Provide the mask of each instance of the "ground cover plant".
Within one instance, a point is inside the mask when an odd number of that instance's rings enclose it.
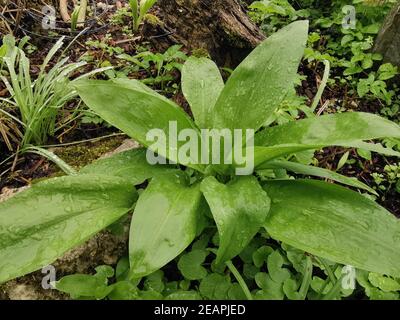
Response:
[[[55,286],[75,297],[108,298],[137,298],[280,299],[329,299],[345,297],[353,292],[342,288],[343,270],[358,268],[357,280],[369,296],[390,295],[396,299],[400,274],[399,248],[400,222],[388,211],[370,199],[376,191],[360,181],[328,170],[291,161],[296,154],[329,146],[350,147],[397,157],[400,153],[370,140],[400,137],[400,126],[376,115],[359,112],[351,112],[317,116],[310,110],[304,119],[271,126],[268,120],[292,89],[308,37],[308,21],[297,21],[275,33],[257,47],[234,71],[225,84],[216,64],[206,58],[189,58],[182,69],[182,89],[194,116],[194,121],[177,105],[138,81],[129,79],[97,80],[79,80],[72,85],[87,106],[106,121],[141,143],[145,148],[128,151],[86,166],[77,173],[40,182],[0,205],[1,238],[0,257],[0,283],[31,272],[53,261],[65,252],[133,211],[129,241],[129,255],[118,263],[115,271],[110,266],[98,266],[95,275],[72,275],[61,279]],[[237,176],[234,171],[244,165],[235,157],[232,165],[218,164],[203,165],[189,154],[183,162],[175,150],[184,147],[187,141],[178,141],[177,147],[164,140],[156,145],[146,137],[148,130],[158,128],[169,134],[171,120],[181,129],[194,129],[200,142],[200,129],[252,129],[257,132],[253,144],[244,148],[246,156],[254,154],[254,171],[246,176]],[[177,164],[150,165],[146,156],[146,147]],[[183,278],[169,282],[164,279],[164,271],[175,259]],[[339,184],[310,179],[292,179],[287,172],[327,178]],[[151,181],[145,191],[137,187],[147,180]],[[118,282],[109,285],[107,280],[115,275]],[[201,265],[211,261],[211,273]],[[312,272],[318,269],[323,272],[321,277]],[[244,272],[238,272],[237,262]]]

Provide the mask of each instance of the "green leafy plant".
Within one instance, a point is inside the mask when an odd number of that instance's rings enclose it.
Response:
[[[48,53],[40,67],[39,73],[36,79],[32,79],[30,72],[30,62],[22,49],[23,44],[16,45],[14,38],[10,37],[7,42],[7,52],[2,59],[7,67],[9,77],[1,76],[1,79],[4,83],[10,95],[10,98],[0,98],[6,104],[0,110],[0,112],[8,116],[22,127],[23,137],[19,147],[22,152],[29,144],[43,145],[46,142],[49,136],[53,136],[57,129],[57,116],[60,108],[64,106],[67,102],[77,97],[77,91],[67,85],[70,83],[69,77],[76,71],[85,65],[85,62],[80,62],[67,64],[68,57],[61,59],[49,70],[47,70],[50,62],[59,49],[62,47],[64,38],[60,38]],[[106,69],[97,69],[83,75],[77,79],[89,76],[102,71]]]
[[[86,41],[86,45],[96,49],[100,49],[104,54],[106,54],[111,57],[115,55],[123,54],[124,50],[120,47],[119,46],[111,45],[110,42],[112,41],[112,37],[110,34],[106,34],[102,40],[90,40]]]
[[[249,6],[249,14],[253,21],[257,22],[261,25],[262,29],[268,33],[272,32],[281,27],[285,25],[289,22],[293,21],[299,18],[307,18],[310,14],[309,10],[305,9],[297,10],[286,0],[264,0],[260,1],[256,1],[252,2]]]
[[[129,4],[131,9],[133,22],[133,27],[134,31],[138,30],[139,27],[141,23],[142,23],[149,11],[154,5],[157,1],[158,0],[129,0]]]
[[[148,76],[141,81],[147,85],[160,85],[162,90],[166,90],[166,85],[171,86],[174,90],[174,84],[170,85],[171,81],[173,83],[175,79],[174,74],[173,76],[174,71],[181,71],[183,64],[187,59],[187,55],[182,51],[181,52],[182,45],[173,45],[164,52],[162,53],[154,53],[147,50],[141,52],[134,56],[131,56],[127,54],[122,54],[118,55],[118,58],[132,63],[137,67],[137,71],[141,70],[145,70]]]
[[[71,27],[71,31],[76,31],[78,24],[79,17],[80,13],[80,6],[76,6],[78,7],[75,7],[71,15],[71,19],[70,23]]]
[[[380,66],[377,72],[370,72],[368,78],[364,79],[360,79],[357,86],[357,92],[360,97],[364,97],[368,94],[371,94],[376,97],[384,101],[389,105],[393,104],[392,103],[392,98],[394,94],[394,90],[387,90],[387,85],[385,81],[393,78],[398,74],[397,67],[396,67],[389,63],[385,63]]]
[[[355,112],[315,117],[274,126],[262,127],[292,88],[307,39],[308,21],[298,21],[287,26],[264,41],[239,65],[225,84],[216,65],[209,59],[191,57],[185,64],[183,70],[183,91],[192,109],[194,121],[177,105],[136,80],[118,79],[110,81],[82,80],[73,84],[84,102],[105,120],[154,151],[176,163],[180,160],[173,151],[186,143],[179,140],[177,147],[161,142],[165,148],[156,149],[146,137],[149,130],[157,128],[168,134],[170,121],[176,121],[179,130],[207,128],[256,129],[255,147],[248,146],[254,153],[255,175],[235,176],[234,169],[240,165],[213,164],[208,166],[187,160],[178,165],[149,165],[144,148],[125,152],[84,167],[78,174],[51,179],[37,184],[0,205],[0,282],[31,272],[51,262],[67,250],[77,245],[134,209],[129,238],[129,279],[139,279],[153,274],[184,252],[198,236],[204,235],[208,226],[216,227],[218,233],[212,238],[218,248],[211,251],[216,257],[213,267],[215,272],[227,266],[237,280],[236,289],[231,287],[229,278],[221,274],[205,275],[200,266],[191,266],[188,260],[201,264],[205,253],[194,252],[189,259],[180,257],[179,268],[188,278],[203,278],[199,289],[203,296],[211,298],[216,287],[237,290],[239,284],[242,296],[254,298],[231,260],[244,252],[259,231],[264,229],[271,238],[323,259],[394,277],[400,277],[399,239],[400,222],[385,209],[359,192],[331,183],[308,179],[257,179],[258,170],[289,171],[327,178],[360,190],[375,192],[370,187],[358,181],[327,170],[289,161],[285,157],[307,150],[314,150],[332,145],[361,148],[400,157],[398,152],[366,141],[388,137],[400,138],[400,126],[375,115]],[[274,285],[293,298],[305,298],[311,282],[311,262],[305,257],[302,280],[291,279],[281,252],[267,248],[255,255],[257,266],[266,259],[269,275],[261,274],[255,279],[263,291]],[[151,178],[149,185],[139,196],[134,187]],[[328,298],[333,298],[339,289],[339,281],[334,280]],[[101,290],[97,297],[103,297],[105,291]]]

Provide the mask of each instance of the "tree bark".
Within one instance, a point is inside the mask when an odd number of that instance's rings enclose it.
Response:
[[[374,52],[380,53],[384,58],[384,62],[389,62],[395,65],[400,66],[400,7],[400,3],[397,3],[393,8],[387,17],[375,41]]]
[[[158,0],[158,7],[159,9],[157,15],[160,19],[163,27],[153,28],[147,24],[144,31],[146,36],[157,41],[156,45],[160,45],[164,39],[164,44],[169,45],[175,43],[182,44],[190,50],[201,49],[207,50],[211,57],[220,64],[226,63],[229,65],[235,64],[236,60],[240,60],[254,47],[265,38],[258,27],[251,22],[238,0]]]

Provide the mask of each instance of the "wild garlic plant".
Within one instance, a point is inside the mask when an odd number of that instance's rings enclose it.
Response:
[[[367,141],[389,137],[400,138],[400,126],[376,115],[354,112],[317,116],[280,125],[264,127],[265,122],[292,88],[307,39],[308,21],[298,21],[287,26],[264,41],[240,64],[225,84],[216,65],[207,58],[189,58],[183,69],[183,90],[194,116],[194,121],[177,105],[136,80],[119,79],[110,81],[82,80],[73,84],[83,101],[95,112],[107,121],[141,143],[145,147],[115,155],[84,167],[78,174],[50,179],[37,184],[0,205],[0,283],[41,268],[127,214],[133,211],[129,241],[129,267],[130,279],[139,279],[158,270],[177,257],[209,226],[217,228],[219,236],[216,264],[232,264],[231,260],[243,250],[260,230],[265,230],[273,239],[331,261],[400,278],[400,221],[363,193],[375,193],[373,189],[361,182],[324,169],[289,161],[288,156],[306,150],[317,150],[330,145],[361,148],[393,156],[400,156],[397,152]],[[254,146],[247,145],[248,153],[254,155],[254,170],[248,175],[235,175],[235,164],[214,164],[206,165],[188,161],[180,164],[175,151],[185,145],[186,141],[179,141],[177,146],[161,140],[156,149],[147,136],[148,130],[159,129],[168,135],[171,121],[178,124],[178,130],[191,129],[200,136],[200,129],[251,129],[255,131]],[[319,180],[274,178],[261,181],[257,172],[268,169],[289,171],[307,175],[327,178],[339,184]],[[149,164],[146,148],[173,161],[169,164]],[[150,185],[139,195],[135,187],[147,180]]]

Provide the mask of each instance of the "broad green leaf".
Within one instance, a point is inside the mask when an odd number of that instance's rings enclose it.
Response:
[[[365,289],[365,293],[370,299],[371,300],[399,300],[399,294],[396,292],[385,292],[377,288],[376,288],[370,283],[369,278],[370,273],[366,271],[362,270],[357,270],[356,276],[357,280],[358,283]]]
[[[280,144],[276,145],[263,147],[262,146],[248,147],[244,153],[246,157],[245,163],[254,160],[254,166],[258,169],[263,167],[266,162],[285,156],[292,155],[299,155],[299,153],[309,150],[317,150],[327,146],[322,144],[319,145],[315,144]],[[400,157],[400,153],[389,148],[385,148],[380,144],[368,143],[358,140],[350,141],[339,143],[336,145],[349,148],[359,148],[389,156],[393,156]],[[234,164],[235,166],[242,167],[243,165]]]
[[[51,263],[68,250],[80,244],[98,232],[114,222],[129,211],[136,199],[136,193],[132,184],[121,178],[97,175],[78,175],[51,179],[34,185],[29,189],[0,204],[0,283],[36,270]]]
[[[115,276],[117,281],[121,281],[126,280],[128,274],[129,268],[129,260],[128,256],[124,256],[118,261],[115,272]]]
[[[190,105],[196,124],[201,128],[210,128],[212,125],[212,111],[219,96],[224,86],[223,80],[217,65],[211,60],[203,57],[203,58],[190,57],[185,63],[182,70],[182,89],[183,93]]]
[[[354,142],[342,143],[341,144],[342,147],[352,147],[368,151],[379,153],[384,155],[396,157],[400,157],[400,152],[398,152],[390,148],[384,147],[381,144],[377,143],[369,143],[361,141],[352,141]]]
[[[142,183],[146,180],[158,175],[167,174],[174,172],[179,173],[179,170],[169,165],[150,165],[146,158],[146,149],[141,148],[123,152],[112,156],[108,158],[100,159],[86,166],[80,170],[80,173],[91,174],[101,173],[105,175],[121,177],[126,179],[133,185],[137,185]]]
[[[398,277],[400,272],[400,221],[385,209],[369,199],[357,193],[336,185],[318,181],[304,180],[271,181],[265,184],[265,188],[272,201],[271,209],[266,221],[265,226],[268,232],[273,238],[310,253],[336,262],[375,272],[382,273]]]
[[[315,176],[325,178],[347,185],[357,188],[366,190],[373,194],[377,194],[375,190],[371,188],[367,185],[361,182],[354,178],[347,177],[332,171],[326,169],[313,166],[303,165],[304,164],[289,161],[279,160],[274,160],[269,162],[264,163],[257,168],[258,170],[267,169],[283,169],[300,174]]]
[[[231,300],[240,300],[245,301],[243,300],[248,300],[248,298],[244,292],[242,287],[241,287],[239,283],[232,283],[231,287],[228,292],[228,299]]]
[[[159,269],[179,255],[195,238],[198,224],[201,217],[202,208],[204,204],[202,198],[199,185],[187,186],[172,176],[160,176],[152,179],[150,185],[141,195],[137,203],[133,216],[131,226],[129,244],[129,252],[132,277],[138,278],[149,274]]]
[[[318,149],[322,146],[312,145],[289,144],[285,145],[281,145],[264,147],[260,146],[248,147],[244,149],[242,154],[246,156],[242,159],[240,165],[234,158],[234,162],[233,166],[239,168],[248,167],[258,168],[265,163],[274,159],[312,149]],[[215,169],[219,167],[214,166]]]
[[[293,154],[311,149],[317,149],[320,147],[316,145],[294,144],[288,144],[286,145],[280,145],[264,147],[257,146],[253,147],[247,148],[246,154],[247,160],[249,156],[254,156],[254,165],[257,169],[264,163],[277,158],[288,155]]]
[[[272,146],[290,144],[325,146],[335,145],[340,146],[351,146],[351,143],[357,140],[370,140],[391,137],[400,138],[400,126],[386,119],[369,113],[353,112],[346,113],[327,115],[290,122],[282,125],[268,128],[258,133],[255,138],[255,145],[260,146]]]
[[[198,129],[188,116],[181,108],[171,101],[151,90],[136,80],[105,81],[101,80],[79,80],[74,86],[85,104],[105,120],[109,123],[118,128],[145,146],[156,152],[160,155],[173,161],[178,163],[178,152],[179,148],[187,143],[186,141],[178,141],[176,146],[169,144],[169,135],[173,136],[185,129],[189,129],[196,134],[195,140],[199,141]],[[201,171],[204,166],[198,165],[200,159],[189,159],[187,163],[181,163]],[[166,136],[160,138],[156,136],[153,141],[148,141],[148,134],[151,129],[155,129]],[[172,124],[176,124],[177,133],[170,129]],[[160,146],[155,146],[156,141]],[[176,141],[176,137],[170,140]]]
[[[299,64],[304,52],[304,48],[307,40],[308,26],[308,21],[297,21],[285,27],[269,37],[249,54],[245,60],[237,67],[228,80],[217,101],[212,115],[214,128],[245,129],[259,129],[280,104],[293,86]]]
[[[148,290],[150,291],[140,291],[140,299],[143,300],[161,300],[164,298],[162,294],[158,292],[153,290]]]
[[[251,176],[243,176],[225,185],[219,182],[213,177],[209,177],[203,180],[201,184],[201,189],[209,205],[218,229],[220,239],[220,243],[217,255],[216,264],[221,263],[231,259],[240,253],[248,244],[263,224],[268,213],[270,205],[270,199],[261,187],[255,177]]]

